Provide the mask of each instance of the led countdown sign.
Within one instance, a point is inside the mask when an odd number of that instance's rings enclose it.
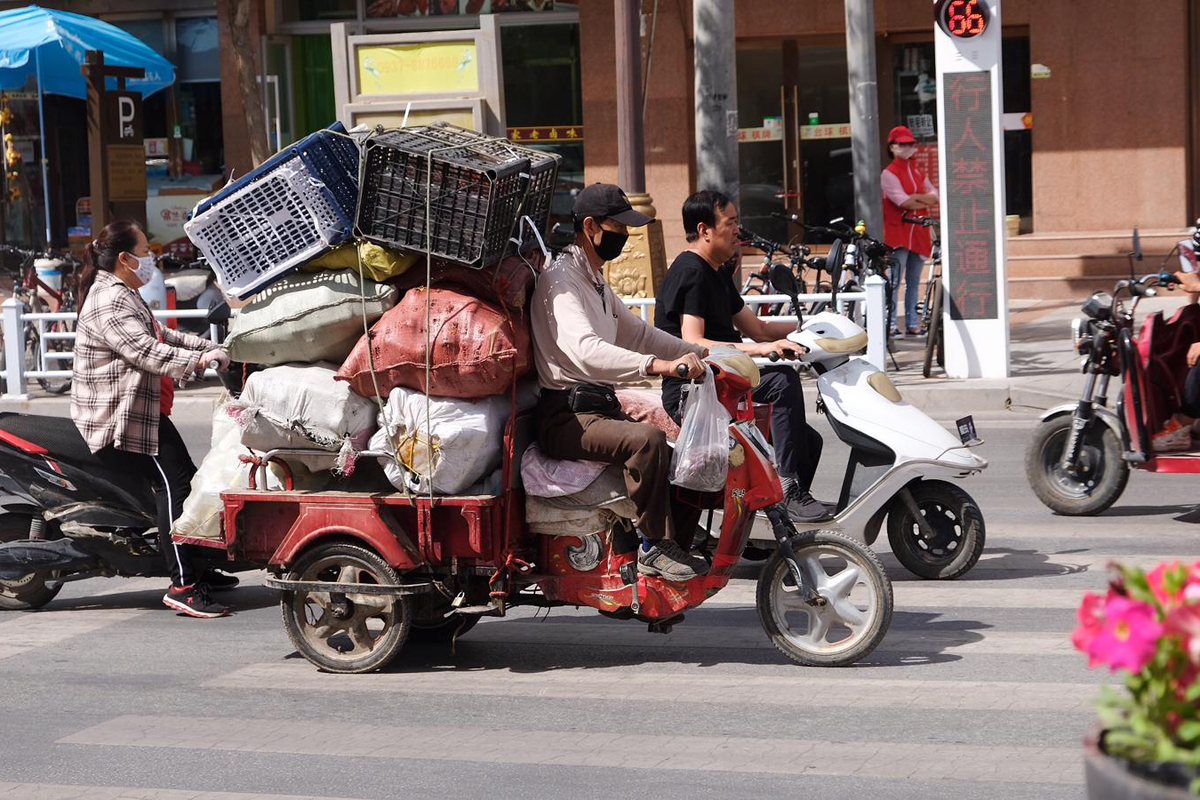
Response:
[[[951,37],[964,39],[973,38],[982,34],[990,23],[990,16],[986,3],[975,0],[941,0],[935,6],[936,21],[945,33]]]

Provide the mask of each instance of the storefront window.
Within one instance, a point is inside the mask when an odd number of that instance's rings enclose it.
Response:
[[[282,4],[284,20],[288,22],[335,21],[353,19],[357,16],[357,5],[356,0],[283,0]]]
[[[176,80],[180,82],[209,81],[220,81],[220,71],[221,61],[219,53],[217,17],[195,17],[193,18],[180,18],[176,20],[177,56],[176,62],[177,70]]]
[[[583,154],[582,97],[579,64],[579,26],[573,23],[545,25],[507,25],[500,28],[505,98],[505,115],[509,138],[528,146],[555,152],[562,157],[558,183],[551,209],[552,217],[564,219],[570,215],[574,195],[583,185]]]
[[[784,160],[784,134],[781,89],[783,77],[782,47],[740,48],[737,52],[739,138],[738,153],[740,182],[739,193],[741,224],[749,230],[774,240],[786,240],[788,225],[770,215],[785,211]]]
[[[799,89],[798,109],[801,139],[800,147],[801,165],[800,198],[801,216],[808,225],[827,225],[830,220],[839,217],[851,219],[855,216],[849,113],[848,72],[845,49],[841,47],[801,47],[798,52],[799,73],[796,79]]]
[[[508,12],[548,11],[557,8],[577,8],[578,3],[568,0],[367,0],[366,14],[368,18],[384,18],[400,16],[417,16],[500,13]]]

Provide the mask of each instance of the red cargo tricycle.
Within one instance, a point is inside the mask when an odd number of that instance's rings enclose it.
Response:
[[[414,496],[393,492],[305,491],[264,489],[266,465],[313,451],[278,450],[255,459],[248,490],[224,492],[223,541],[179,540],[226,549],[229,558],[260,563],[270,572],[266,585],[280,590],[283,621],[294,647],[314,665],[333,672],[364,673],[385,666],[408,641],[455,640],[484,617],[503,617],[514,607],[590,606],[609,617],[641,620],[651,632],[665,633],[727,584],[745,546],[757,511],[765,511],[780,545],[763,569],[757,588],[757,607],[763,627],[775,646],[797,664],[847,666],[867,656],[885,636],[892,613],[892,586],[879,561],[868,547],[839,532],[795,530],[782,506],[783,492],[767,438],[756,424],[751,394],[759,379],[757,366],[745,356],[712,357],[707,362],[721,401],[730,414],[728,478],[723,494],[712,495],[724,513],[707,574],[681,583],[637,572],[636,537],[629,522],[612,517],[589,532],[534,532],[526,522],[526,499],[520,479],[521,457],[532,439],[533,415],[512,413],[505,432],[502,492],[494,496]],[[363,457],[390,457],[368,451]]]

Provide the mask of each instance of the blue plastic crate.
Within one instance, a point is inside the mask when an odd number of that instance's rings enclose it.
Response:
[[[222,289],[236,297],[244,299],[309,260],[347,240],[351,236],[358,197],[358,145],[354,140],[323,130],[277,153],[268,161],[196,206],[185,225],[185,231],[215,272]],[[337,123],[330,130],[345,130]]]

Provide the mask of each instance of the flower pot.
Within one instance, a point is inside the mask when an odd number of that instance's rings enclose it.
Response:
[[[1181,785],[1172,785],[1141,776],[1132,771],[1128,762],[1109,756],[1102,748],[1102,732],[1098,727],[1085,738],[1085,774],[1087,797],[1091,800],[1195,800],[1195,796],[1188,793],[1186,781]],[[1140,765],[1147,772],[1156,772],[1162,765]]]

